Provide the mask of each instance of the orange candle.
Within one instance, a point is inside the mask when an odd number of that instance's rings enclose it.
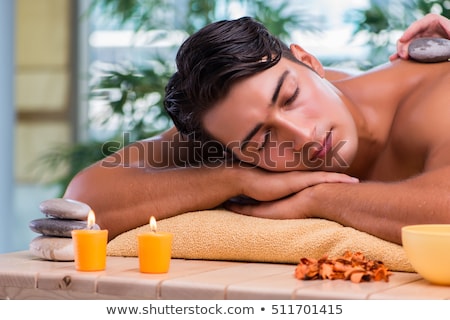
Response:
[[[170,264],[173,234],[166,232],[156,232],[156,221],[153,215],[150,219],[150,226],[151,232],[139,234],[138,236],[138,252],[140,272],[147,273],[164,273],[168,272]]]
[[[81,230],[74,230],[71,232],[73,241],[75,264],[76,270],[81,271],[100,271],[105,269],[106,265],[106,251],[108,234],[108,230],[94,230],[93,227],[95,224],[95,215],[91,209],[88,215],[88,224],[87,229]]]

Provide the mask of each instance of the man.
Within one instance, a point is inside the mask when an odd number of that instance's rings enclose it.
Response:
[[[393,242],[401,243],[401,226],[422,223],[450,223],[450,132],[447,128],[450,117],[450,63],[423,64],[397,59],[391,63],[354,77],[342,73],[325,70],[317,59],[297,45],[286,46],[267,32],[263,26],[249,17],[232,21],[222,21],[209,25],[188,39],[180,48],[177,58],[178,70],[168,83],[165,104],[179,130],[173,128],[158,137],[133,144],[80,173],[69,186],[64,197],[86,202],[95,210],[99,226],[109,230],[110,239],[125,231],[147,223],[150,215],[161,219],[194,210],[208,209],[224,204],[228,208],[242,214],[277,219],[317,217],[332,220]],[[227,200],[243,197],[257,200],[249,204]],[[223,147],[224,159],[216,141]]]

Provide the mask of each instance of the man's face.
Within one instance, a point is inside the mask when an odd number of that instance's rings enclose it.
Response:
[[[316,170],[344,172],[353,160],[357,145],[357,133],[353,119],[338,90],[312,70],[298,63],[283,58],[271,68],[239,82],[234,85],[227,96],[216,104],[203,118],[203,126],[209,134],[227,147],[240,160],[271,171]]]

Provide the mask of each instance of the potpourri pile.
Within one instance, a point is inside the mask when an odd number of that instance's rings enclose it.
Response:
[[[341,257],[330,259],[326,256],[319,259],[305,258],[301,258],[300,261],[295,270],[295,278],[302,280],[321,280],[328,279],[333,280],[338,279],[349,280],[355,283],[384,280],[385,282],[389,282],[389,277],[392,273],[388,269],[381,261],[368,260],[362,253],[358,252],[354,253],[347,251]]]

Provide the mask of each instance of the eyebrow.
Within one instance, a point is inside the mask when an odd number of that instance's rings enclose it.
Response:
[[[270,106],[273,106],[277,100],[280,93],[281,88],[285,80],[289,73],[289,71],[285,70],[281,75],[279,78],[276,86],[272,96]],[[243,150],[247,145],[250,141],[253,136],[258,132],[263,125],[262,123],[258,123],[246,136],[242,141],[240,149]]]
[[[271,103],[271,105],[275,104],[275,103],[277,100],[282,86],[285,80],[289,73],[289,71],[287,70],[285,71],[284,71],[278,80],[277,85],[272,96]]]

